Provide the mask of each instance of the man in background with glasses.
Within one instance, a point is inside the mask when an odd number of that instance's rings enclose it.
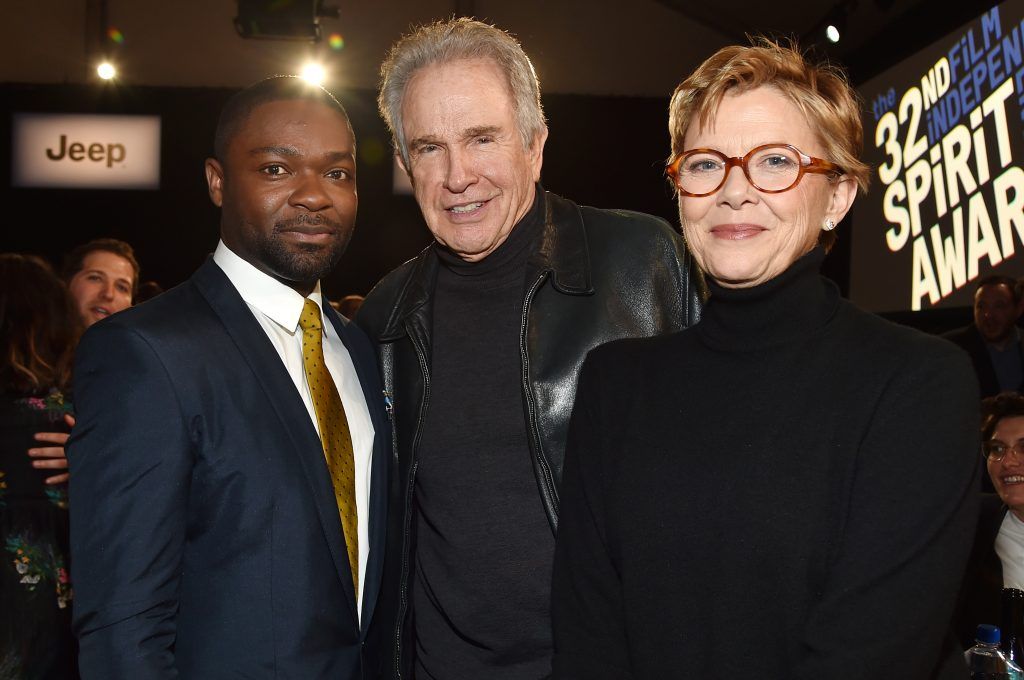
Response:
[[[683,240],[666,222],[647,215],[582,207],[539,187],[547,129],[534,68],[515,39],[497,28],[464,18],[421,27],[397,42],[384,63],[379,105],[434,242],[418,256],[387,276],[368,296],[356,320],[379,345],[387,391],[392,394],[398,477],[389,515],[388,546],[380,611],[391,610],[393,624],[382,631],[393,654],[386,655],[388,678],[535,680],[551,673],[550,579],[566,433],[580,367],[588,350],[611,340],[673,332],[696,322],[699,302]]]

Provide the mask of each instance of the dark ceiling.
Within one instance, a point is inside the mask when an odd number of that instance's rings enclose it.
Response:
[[[661,4],[708,28],[724,35],[734,42],[745,42],[745,36],[761,34],[777,37],[795,37],[801,45],[846,66],[854,83],[864,82],[888,67],[972,20],[996,4],[993,0],[961,0],[954,2],[939,2],[935,0],[828,0],[812,2],[791,1],[733,0],[712,2],[687,0],[656,0]],[[845,30],[839,45],[830,44],[824,37],[824,28],[835,17],[845,17]]]

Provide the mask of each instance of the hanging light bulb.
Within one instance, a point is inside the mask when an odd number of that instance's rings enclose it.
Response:
[[[306,81],[313,85],[322,86],[326,78],[326,71],[322,64],[315,62],[307,62],[302,68],[300,75]]]
[[[97,66],[96,71],[99,78],[109,81],[115,77],[117,73],[115,66],[108,61],[104,61]]]

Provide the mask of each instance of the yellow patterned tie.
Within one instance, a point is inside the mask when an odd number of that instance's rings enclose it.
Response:
[[[358,597],[358,532],[354,484],[355,472],[353,448],[349,427],[339,392],[325,364],[322,345],[322,325],[320,309],[314,301],[306,298],[299,323],[303,333],[303,359],[306,377],[320,429],[321,439],[334,490],[345,538],[353,583]]]

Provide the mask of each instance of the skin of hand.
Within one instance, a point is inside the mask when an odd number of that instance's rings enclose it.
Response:
[[[32,448],[27,451],[28,456],[34,458],[32,464],[35,469],[50,469],[67,470],[68,464],[64,448],[69,437],[68,433],[46,432],[41,432],[34,435],[35,440],[52,445],[42,447]],[[66,472],[48,477],[44,482],[48,485],[52,485],[67,482],[70,475]],[[65,414],[64,419],[69,427],[73,427],[75,423],[75,417]]]

